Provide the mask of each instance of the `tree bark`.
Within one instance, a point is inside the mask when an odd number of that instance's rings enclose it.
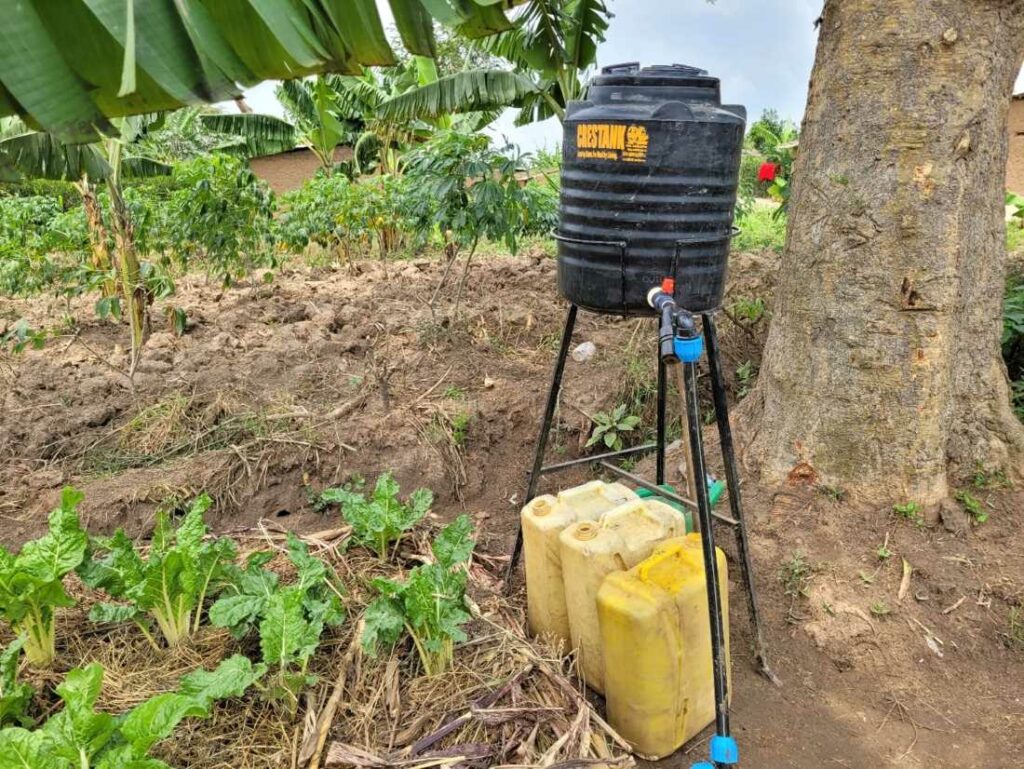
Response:
[[[949,495],[948,482],[980,462],[1021,475],[1024,428],[1010,410],[1007,376],[999,351],[1005,259],[1003,203],[1008,106],[1024,50],[1024,2],[1012,0],[827,0],[794,174],[787,245],[782,260],[773,317],[758,385],[745,404],[749,457],[760,464],[763,481],[832,483],[868,499],[904,499],[930,505]]]

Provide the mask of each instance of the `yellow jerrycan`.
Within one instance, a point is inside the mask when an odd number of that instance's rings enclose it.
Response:
[[[715,709],[708,607],[700,534],[692,534],[661,543],[651,556],[630,571],[608,574],[598,593],[598,611],[603,649],[607,714],[609,722],[644,758],[657,759],[670,755],[714,720]],[[726,665],[729,670],[728,582],[724,552],[717,551],[725,640]]]
[[[571,646],[576,650],[578,671],[588,685],[599,693],[604,693],[604,673],[597,605],[598,592],[606,576],[612,572],[629,570],[649,556],[658,544],[670,537],[677,537],[686,533],[686,520],[680,512],[659,500],[647,498],[627,502],[607,512],[597,520],[577,522],[564,530],[560,536],[562,572]]]
[[[557,496],[543,495],[534,499],[522,509],[523,552],[527,589],[527,613],[530,630],[535,635],[551,635],[554,639],[569,641],[569,628],[564,593],[558,538],[563,529],[579,520],[591,520],[627,501],[637,499],[637,494],[622,484],[593,481],[561,492]]]

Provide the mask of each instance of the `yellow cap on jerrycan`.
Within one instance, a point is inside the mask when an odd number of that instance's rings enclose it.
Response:
[[[597,594],[607,574],[632,568],[649,556],[657,545],[668,538],[686,534],[686,520],[680,512],[667,504],[655,499],[638,499],[623,504],[607,512],[596,521],[579,522],[565,529],[560,536],[562,572],[571,644],[576,651],[579,672],[590,687],[601,694],[604,690],[604,673],[597,605]]]
[[[598,612],[603,649],[607,714],[610,724],[645,758],[658,759],[671,754],[715,719],[715,707],[707,593],[700,536],[693,534],[661,543],[650,557],[629,571],[609,574],[598,592]],[[727,670],[729,665],[729,645],[727,567],[724,553],[717,548],[720,588],[726,645],[725,649]]]
[[[545,495],[535,498],[522,509],[523,551],[527,590],[527,613],[530,630],[535,635],[551,635],[557,640],[569,640],[569,628],[564,594],[558,536],[564,528],[580,520],[592,520],[624,502],[638,498],[634,492],[622,484],[593,481],[561,492],[557,496]]]

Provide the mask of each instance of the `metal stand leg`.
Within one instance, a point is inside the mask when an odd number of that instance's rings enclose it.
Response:
[[[656,440],[658,448],[656,458],[656,485],[660,486],[665,483],[666,469],[666,443],[667,377],[666,364],[658,355],[657,407],[657,436]]]
[[[717,556],[715,545],[710,502],[706,483],[700,482],[695,484],[708,598],[715,699],[716,703],[716,737],[730,737],[726,648]],[[696,381],[696,368],[694,363],[680,363],[680,388],[684,393],[687,415],[687,430],[696,478],[706,479],[706,473]]]
[[[745,591],[754,640],[754,653],[760,673],[774,682],[779,682],[768,666],[767,649],[762,630],[755,592],[746,527],[743,520],[740,485],[733,445],[724,378],[722,372],[715,321],[710,313],[702,314],[702,320],[708,355],[712,392],[726,479],[731,516],[740,523],[735,528],[741,576]]]
[[[576,320],[578,308],[573,303],[568,309],[558,356],[550,385],[546,407],[537,439],[533,465],[528,480],[528,487],[523,504],[528,504],[536,495],[537,487],[541,477],[541,472],[552,422],[557,405],[567,358]],[[509,592],[511,588],[512,578],[522,551],[523,539],[521,519],[517,525],[517,536],[505,575],[505,592]]]

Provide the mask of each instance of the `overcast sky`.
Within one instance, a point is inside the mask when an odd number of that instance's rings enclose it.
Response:
[[[784,117],[800,122],[804,108],[817,38],[814,22],[823,8],[823,0],[718,0],[713,5],[701,0],[610,0],[608,6],[614,14],[606,39],[598,50],[598,66],[638,60],[644,65],[679,63],[702,67],[721,80],[723,101],[745,105],[752,120],[767,108],[774,108]],[[495,123],[495,131],[529,150],[545,146],[552,148],[560,141],[560,128],[555,120],[516,129],[510,113]],[[282,114],[273,94],[274,84],[266,83],[246,93],[253,109]],[[378,1],[386,27],[393,23],[386,3]],[[1024,82],[1018,80],[1018,90],[1024,89]]]

